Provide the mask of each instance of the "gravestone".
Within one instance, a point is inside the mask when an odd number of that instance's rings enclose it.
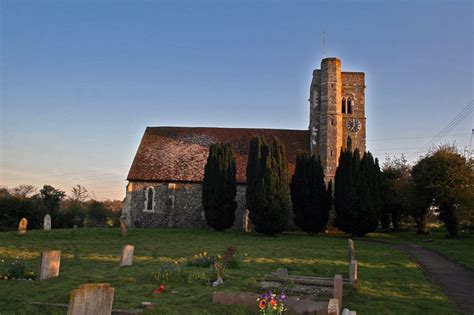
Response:
[[[124,220],[120,219],[120,228],[122,235],[123,240],[125,237],[126,239],[127,234],[127,230]]]
[[[79,289],[75,289],[71,292],[67,315],[88,315],[93,314],[108,315],[112,313],[112,308],[115,289],[105,282],[100,284],[84,284],[80,285]]]
[[[46,214],[44,218],[44,225],[43,223],[44,230],[51,230],[51,218],[49,214]]]
[[[54,278],[59,276],[60,265],[61,251],[59,250],[54,250],[50,251],[41,252],[40,259],[40,264],[38,280],[42,281],[47,279]]]
[[[131,266],[132,264],[133,259],[134,247],[133,245],[124,245],[121,252],[121,261],[120,266]]]
[[[350,283],[353,287],[356,291],[357,290],[358,282],[358,275],[357,260],[356,262],[355,260],[351,262],[350,267],[349,273],[350,277]]]
[[[355,261],[355,254],[354,243],[352,239],[348,239],[348,251],[349,265],[354,259]]]
[[[339,306],[342,306],[343,287],[343,279],[342,275],[335,275],[334,279],[333,294],[333,298],[338,300],[339,304]]]
[[[247,209],[245,210],[244,221],[244,231],[248,233],[252,232],[251,231],[251,223],[250,219],[249,210]]]
[[[282,277],[287,277],[288,275],[288,270],[284,268],[277,268],[276,273],[277,276]]]
[[[343,310],[341,315],[356,315],[356,311],[350,311],[350,310],[346,308],[344,309]]]
[[[337,299],[330,299],[329,302],[327,311],[327,315],[339,315],[339,304]]]
[[[22,218],[20,221],[18,229],[18,233],[21,235],[25,234],[27,230],[27,228],[28,222],[26,218]]]

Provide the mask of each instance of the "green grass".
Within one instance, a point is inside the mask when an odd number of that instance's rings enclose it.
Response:
[[[60,278],[40,282],[34,281],[0,280],[0,313],[36,313],[47,314],[54,311],[50,308],[29,306],[34,301],[57,303],[68,303],[69,292],[83,283],[108,282],[115,288],[114,308],[130,309],[138,307],[142,301],[153,301],[159,303],[157,314],[246,314],[250,312],[242,308],[212,304],[212,287],[198,283],[168,283],[164,294],[154,297],[150,293],[160,285],[152,275],[163,262],[182,262],[196,253],[206,251],[210,254],[220,254],[230,245],[235,245],[242,260],[239,268],[228,270],[224,285],[218,290],[259,292],[256,281],[258,277],[282,267],[288,268],[290,274],[324,276],[342,275],[348,278],[347,240],[342,238],[288,234],[272,238],[263,236],[243,234],[237,231],[217,232],[202,230],[156,229],[131,229],[126,240],[121,240],[120,231],[116,229],[80,229],[76,230],[32,231],[21,237],[12,232],[0,233],[0,258],[9,261],[17,257],[26,260],[28,269],[36,271],[40,250],[62,249]],[[360,314],[458,314],[441,290],[430,283],[419,268],[403,253],[382,244],[362,242],[356,242],[356,253],[359,265],[359,291],[355,294],[351,293],[344,297],[344,306],[356,310]],[[135,248],[134,265],[129,267],[119,267],[119,253],[123,244],[133,244]],[[207,270],[193,266],[190,270],[199,271]]]
[[[464,265],[473,270],[474,270],[474,231],[464,230],[466,231],[460,231],[459,238],[448,238],[446,228],[442,227],[440,228],[432,229],[428,235],[417,235],[415,231],[383,232],[385,233],[371,233],[367,237],[397,243],[413,243],[428,248],[432,249],[447,257]]]

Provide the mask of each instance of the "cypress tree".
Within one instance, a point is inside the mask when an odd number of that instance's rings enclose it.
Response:
[[[328,222],[332,202],[331,189],[332,181],[327,188],[324,182],[324,173],[320,159],[314,155],[310,156],[306,153],[302,153],[297,156],[295,173],[292,178],[291,186],[291,194],[294,216],[294,223],[304,231],[312,234],[322,231]]]
[[[286,227],[289,210],[289,193],[287,163],[283,146],[277,138],[273,139],[271,147],[266,143],[264,137],[255,137],[251,139],[247,168],[247,186],[246,195],[247,207],[250,213],[250,218],[254,225],[256,232],[268,235],[273,235],[283,231]]]
[[[204,178],[202,190],[202,202],[206,221],[208,225],[216,230],[223,230],[232,227],[235,219],[235,212],[237,205],[235,200],[236,194],[236,167],[235,154],[231,145],[218,143],[211,145],[204,173]]]
[[[356,149],[352,155],[350,151],[342,151],[338,168],[336,171],[336,189],[335,193],[336,223],[337,227],[346,232],[361,236],[374,231],[378,226],[382,203],[382,183],[380,167],[370,152],[365,153],[362,159],[360,159],[359,151]]]

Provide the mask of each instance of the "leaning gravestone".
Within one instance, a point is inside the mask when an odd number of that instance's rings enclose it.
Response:
[[[122,248],[121,255],[121,261],[120,266],[128,266],[132,265],[134,249],[134,246],[132,245],[126,245]]]
[[[82,284],[79,288],[72,291],[70,297],[67,315],[88,315],[93,314],[108,315],[112,313],[112,308],[115,289],[105,282],[100,284]]]
[[[127,234],[127,230],[124,220],[121,219],[120,222],[120,227],[122,235],[122,238],[126,238]]]
[[[20,221],[18,229],[18,233],[21,235],[25,234],[27,230],[27,228],[28,222],[26,218],[22,218]]]
[[[44,225],[43,223],[44,230],[51,230],[51,218],[49,214],[46,214],[44,218]]]
[[[348,252],[349,264],[351,264],[351,262],[355,260],[355,254],[354,243],[352,239],[348,239]]]
[[[60,250],[53,250],[49,251],[41,252],[39,274],[38,279],[41,280],[39,281],[57,277],[59,276],[61,252]]]

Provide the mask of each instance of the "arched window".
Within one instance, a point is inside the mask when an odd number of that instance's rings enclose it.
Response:
[[[347,112],[348,114],[352,114],[352,102],[351,98],[348,98],[347,101]]]
[[[154,202],[155,192],[154,188],[150,186],[147,189],[145,192],[145,210],[149,211],[153,211],[154,209]]]
[[[345,114],[346,112],[346,99],[344,98],[342,98],[342,113]]]
[[[350,136],[348,136],[347,139],[347,150],[351,151],[352,149],[352,140]]]

